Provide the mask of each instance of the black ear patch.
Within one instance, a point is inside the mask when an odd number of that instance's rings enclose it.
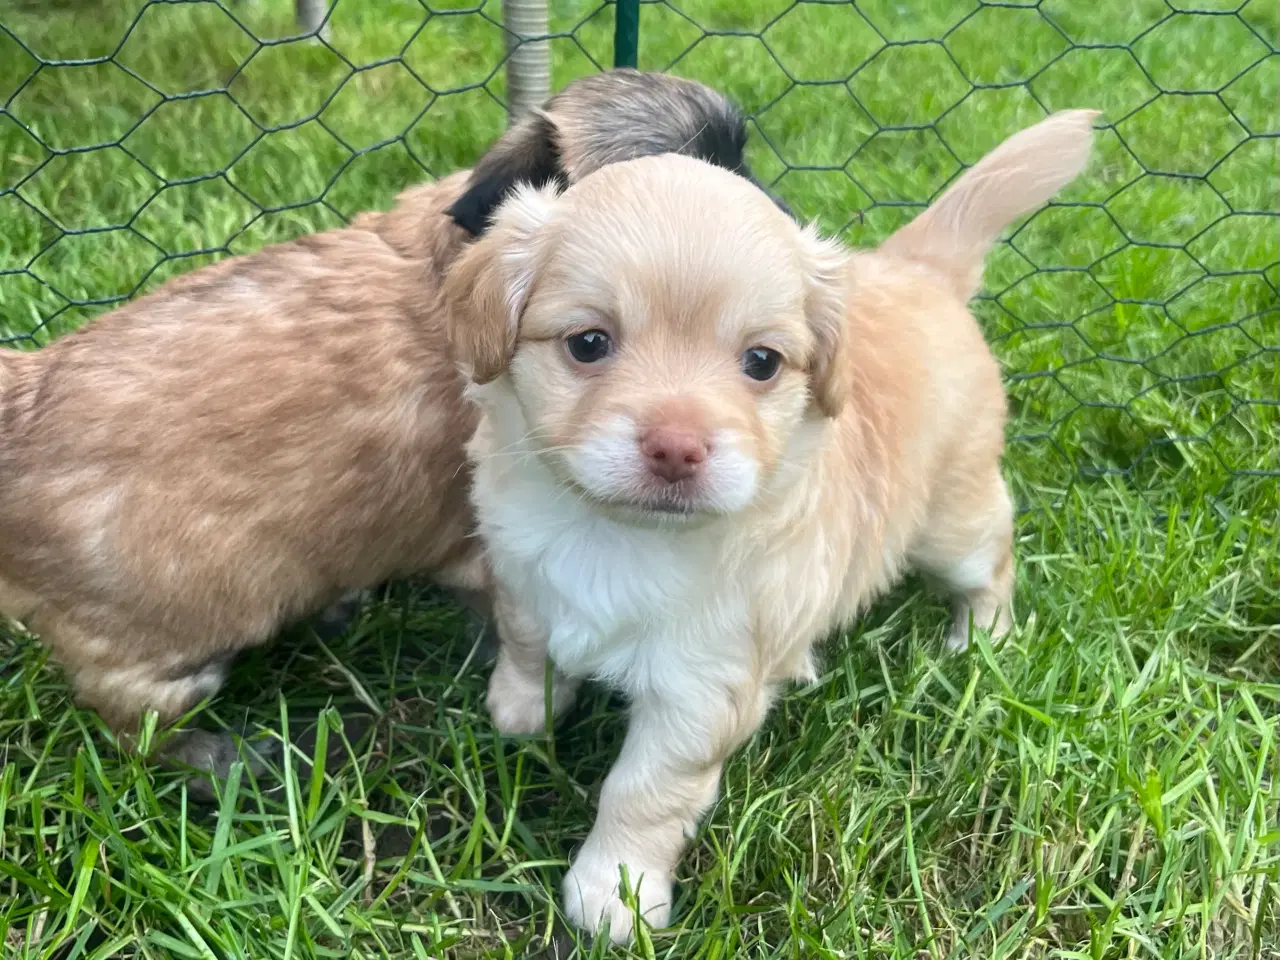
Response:
[[[695,157],[745,177],[769,197],[778,208],[790,218],[795,219],[795,214],[781,198],[757,179],[746,163],[745,153],[748,137],[746,120],[736,107],[726,101],[720,109],[707,108],[706,118],[695,134],[680,146],[679,152]]]
[[[501,139],[499,143],[482,157],[470,176],[466,191],[445,211],[455,223],[477,238],[484,232],[494,211],[519,182],[527,182],[538,188],[554,181],[563,182],[554,124],[542,114],[532,114],[522,120]]]
[[[746,121],[736,108],[725,101],[720,110],[708,110],[705,118],[694,135],[677,147],[678,152],[697,158],[740,175],[746,171],[744,154],[747,141]]]

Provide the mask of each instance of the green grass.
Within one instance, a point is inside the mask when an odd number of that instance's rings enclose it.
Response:
[[[1054,107],[1097,106],[1107,111],[1095,163],[1058,206],[1029,220],[993,255],[979,312],[1008,375],[1014,416],[1007,470],[1021,504],[1019,593],[1027,626],[1001,650],[942,657],[943,607],[910,583],[826,649],[821,680],[789,695],[727,769],[723,796],[681,865],[676,926],[641,942],[636,955],[670,957],[1178,958],[1280,956],[1280,623],[1277,471],[1280,398],[1276,4],[1251,0],[1235,15],[1178,15],[1156,0],[976,7],[974,0],[883,0],[791,7],[790,0],[692,0],[642,9],[641,64],[711,81],[757,114],[750,159],[798,210],[858,243],[873,243],[1002,137]],[[73,709],[63,680],[31,637],[0,631],[0,934],[12,958],[568,956],[574,942],[555,918],[558,883],[624,728],[620,705],[590,694],[552,740],[500,744],[481,709],[486,670],[463,617],[434,596],[403,588],[327,648],[300,632],[247,659],[199,721],[292,732],[283,792],[242,779],[211,809],[187,798],[182,781],[120,752],[92,714]],[[471,163],[503,126],[500,31],[475,13],[430,18],[411,0],[340,1],[330,50],[313,42],[262,46],[210,3],[0,3],[0,175],[0,336],[30,348],[174,274],[387,205],[405,185]],[[612,11],[576,0],[554,5],[556,86],[610,60]],[[232,9],[261,38],[288,35],[291,3],[264,0]],[[375,736],[347,744],[338,717],[372,713]],[[41,69],[13,39],[45,59],[113,56],[113,63]],[[1200,0],[1201,9],[1231,11],[1238,1]],[[301,730],[323,710],[323,735]],[[883,45],[946,36],[940,44]]]

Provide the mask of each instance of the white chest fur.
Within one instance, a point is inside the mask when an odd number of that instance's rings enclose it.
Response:
[[[549,633],[549,653],[559,669],[572,676],[593,677],[634,696],[645,692],[679,694],[680,676],[705,671],[710,664],[742,663],[751,641],[747,605],[723,561],[722,538],[710,527],[687,530],[637,527],[607,518],[558,487],[549,473],[526,462],[520,470],[501,476],[482,467],[477,473],[475,494],[483,533],[498,576]]]
[[[559,669],[570,676],[592,677],[630,695],[681,696],[693,676],[705,683],[712,674],[747,671],[752,663],[751,606],[744,596],[747,586],[726,561],[726,538],[714,523],[685,527],[677,523],[649,527],[613,520],[565,489],[531,450],[506,453],[521,444],[519,432],[512,438],[493,435],[493,419],[488,416],[471,447],[477,465],[473,493],[481,529],[495,572],[523,609],[547,630],[549,654]]]

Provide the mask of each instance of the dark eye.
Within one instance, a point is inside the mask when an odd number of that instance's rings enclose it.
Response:
[[[742,370],[746,375],[754,380],[763,382],[772,379],[776,374],[781,364],[781,356],[777,351],[762,347],[754,347],[745,351],[741,359]]]
[[[580,363],[587,364],[595,363],[607,357],[611,349],[611,341],[609,335],[603,331],[594,329],[569,336],[566,341],[570,353],[574,360]]]

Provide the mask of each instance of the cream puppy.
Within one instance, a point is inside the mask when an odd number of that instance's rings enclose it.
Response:
[[[603,785],[597,819],[564,880],[565,911],[571,921],[593,932],[607,924],[614,941],[631,939],[633,918],[619,893],[623,868],[646,921],[660,927],[669,920],[672,874],[687,837],[715,797],[722,763],[760,724],[783,681],[813,677],[813,644],[852,619],[910,566],[932,574],[956,600],[949,646],[964,648],[972,624],[1001,635],[1012,626],[1011,503],[999,468],[1006,406],[999,371],[965,303],[978,287],[984,254],[1009,221],[1044,202],[1083,168],[1090,150],[1092,111],[1062,112],[1013,137],[959,179],[936,204],[874,252],[852,253],[797,226],[746,181],[695,160],[669,154],[606,167],[564,191],[523,189],[501,208],[490,235],[465,254],[445,281],[455,342],[471,373],[482,420],[470,447],[480,528],[495,569],[504,642],[489,691],[489,710],[504,733],[533,732],[544,728],[544,659],[554,663],[552,713],[565,710],[579,681],[594,677],[629,696],[630,722],[622,753]]]

